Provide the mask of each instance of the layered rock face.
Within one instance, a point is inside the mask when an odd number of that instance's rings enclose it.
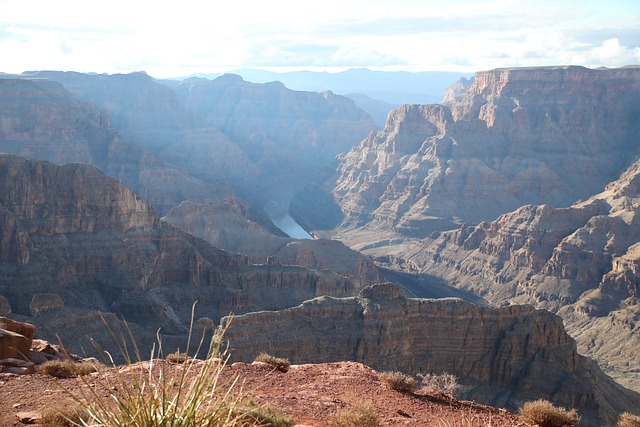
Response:
[[[227,336],[236,358],[250,360],[262,351],[275,355],[290,358],[293,363],[350,360],[359,361],[380,370],[400,370],[411,374],[444,371],[455,374],[465,387],[464,397],[493,405],[514,409],[523,402],[537,398],[550,399],[565,406],[576,407],[588,425],[600,425],[613,422],[620,411],[629,410],[640,403],[640,396],[619,386],[600,371],[596,364],[577,353],[575,343],[565,332],[560,318],[548,312],[522,306],[495,308],[474,305],[457,299],[406,299],[400,289],[389,283],[366,288],[357,298],[341,298],[321,297],[282,311],[254,313],[233,317]]]
[[[353,282],[330,271],[311,270],[293,266],[249,264],[246,257],[222,251],[161,221],[153,209],[120,182],[103,174],[93,167],[81,164],[57,166],[47,162],[26,160],[13,155],[1,155],[0,160],[0,272],[0,293],[8,303],[13,316],[26,316],[53,340],[59,331],[51,330],[46,324],[51,318],[62,317],[65,323],[64,334],[73,338],[64,344],[79,352],[79,346],[91,331],[85,318],[97,319],[96,311],[115,314],[151,332],[162,326],[164,333],[183,335],[187,331],[193,303],[198,300],[196,316],[217,319],[226,314],[288,307],[318,295],[348,295],[356,293]]]
[[[321,168],[332,162],[335,155],[349,149],[375,127],[373,120],[349,99],[327,92],[322,94],[289,90],[280,83],[256,84],[247,82],[237,75],[225,75],[214,80],[193,78],[179,82],[157,82],[144,73],[121,75],[90,75],[78,73],[38,72],[27,76],[55,80],[84,101],[92,102],[109,113],[115,129],[127,139],[149,150],[169,164],[186,174],[211,183],[227,185],[254,204],[264,203],[265,195],[289,198],[292,191],[299,188]]]
[[[391,228],[405,236],[426,237],[432,231],[455,228],[465,222],[488,220],[526,204],[550,204],[560,208],[600,191],[623,171],[638,152],[635,144],[640,128],[637,118],[640,113],[640,68],[593,70],[580,67],[559,67],[553,68],[496,70],[478,73],[471,84],[453,92],[447,105],[406,105],[390,113],[384,130],[371,134],[356,147],[342,156],[333,183],[333,196],[346,215],[345,227],[364,225],[378,229]]]
[[[405,258],[417,270],[444,278],[453,285],[473,292],[498,305],[505,302],[534,304],[557,312],[564,318],[570,333],[576,337],[581,351],[593,357],[608,368],[608,372],[622,383],[638,390],[640,382],[637,372],[640,366],[636,351],[640,343],[638,332],[638,300],[640,279],[638,268],[640,225],[638,219],[640,204],[640,163],[634,163],[620,178],[607,186],[604,192],[566,208],[556,208],[546,205],[536,206],[530,205],[501,216],[497,220],[444,233],[437,238],[424,240],[421,248]]]
[[[74,161],[92,164],[127,184],[162,214],[172,212],[166,217],[171,223],[224,249],[245,253],[254,262],[263,262],[270,255],[280,256],[283,264],[311,258],[308,254],[313,252],[315,259],[329,261],[304,264],[314,268],[338,268],[340,273],[367,284],[377,282],[376,273],[371,262],[338,244],[332,246],[342,254],[340,267],[331,262],[325,245],[307,242],[299,244],[307,255],[293,256],[291,248],[279,255],[279,249],[294,241],[279,238],[284,235],[271,222],[263,208],[269,202],[286,213],[291,189],[300,186],[320,168],[329,163],[339,151],[347,150],[373,127],[371,119],[346,98],[325,94],[292,91],[279,84],[258,85],[246,82],[234,75],[214,80],[196,79],[174,84],[174,90],[143,73],[124,75],[90,75],[72,72],[37,72],[14,79],[2,79],[3,118],[0,147],[4,150],[61,164]],[[235,196],[234,191],[250,198],[248,204]],[[133,141],[147,149],[140,149],[126,141]]]
[[[168,166],[153,154],[129,143],[117,133],[108,114],[94,105],[80,100],[58,83],[49,80],[20,78],[1,78],[0,86],[0,150],[32,158],[47,160],[59,164],[78,162],[94,165],[107,174],[121,180],[136,191],[144,200],[153,204],[162,213],[186,198],[196,198],[206,193],[210,198],[223,196],[228,190],[196,180]]]
[[[47,159],[56,163],[81,162],[95,165],[104,172],[121,180],[134,189],[139,196],[163,213],[173,209],[167,218],[171,223],[205,239],[220,248],[248,254],[252,262],[261,263],[270,255],[280,256],[282,265],[307,260],[303,266],[321,269],[336,269],[357,283],[369,284],[379,280],[371,261],[336,243],[331,246],[309,242],[298,245],[293,240],[279,238],[285,235],[273,225],[265,212],[260,209],[266,193],[258,191],[261,199],[255,208],[235,196],[227,184],[242,189],[246,186],[257,192],[255,166],[235,143],[209,124],[199,127],[173,91],[144,74],[120,75],[89,75],[77,73],[39,72],[30,77],[0,79],[1,116],[0,131],[0,149],[35,158]],[[339,127],[348,125],[339,121],[339,110],[330,106],[335,100],[330,102],[318,94],[300,94],[278,86],[278,91],[286,94],[282,111],[300,110],[298,118],[308,124],[305,129],[315,126]],[[116,128],[165,157],[175,165],[183,167],[182,172],[167,165],[155,155],[128,142],[117,132]],[[313,109],[324,104],[335,118],[317,118],[312,124]],[[262,90],[263,85],[254,85],[253,94],[243,96],[241,102],[245,109]],[[289,243],[296,247],[303,246],[305,255],[294,256],[291,247],[281,254],[280,250]],[[58,83],[43,78],[54,78],[72,90],[73,94]],[[302,137],[297,148],[302,150],[307,139]],[[305,111],[301,106],[309,100],[313,101]],[[290,168],[277,167],[286,176]],[[356,108],[349,104],[345,108],[349,111]],[[340,256],[339,264],[330,260]],[[88,100],[105,108],[100,110]],[[269,179],[263,179],[265,185],[270,186]],[[276,133],[275,127],[270,127],[269,132]],[[172,149],[176,149],[173,155],[166,154]],[[221,147],[216,141],[227,144]],[[219,85],[225,91],[230,89]]]

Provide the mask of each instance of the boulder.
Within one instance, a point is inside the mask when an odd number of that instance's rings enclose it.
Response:
[[[35,333],[35,327],[27,323],[17,322],[0,316],[0,359],[15,358],[26,359],[30,349],[33,337]]]

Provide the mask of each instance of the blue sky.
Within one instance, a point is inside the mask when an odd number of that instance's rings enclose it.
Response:
[[[98,3],[85,0],[0,0],[0,72],[48,69],[114,73],[144,70],[155,77],[171,77],[220,72],[249,67],[283,71],[306,69],[336,71],[357,67],[395,71],[475,71],[500,67],[549,65],[620,66],[640,63],[640,0],[585,1],[569,0],[504,0],[500,1],[424,0],[329,0],[304,2],[300,0],[246,1],[156,1],[114,0]]]

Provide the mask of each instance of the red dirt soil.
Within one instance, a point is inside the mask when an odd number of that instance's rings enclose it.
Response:
[[[468,402],[454,400],[442,395],[434,395],[420,390],[414,393],[405,393],[392,390],[380,379],[375,371],[359,363],[351,362],[311,364],[293,366],[286,372],[277,371],[268,365],[236,363],[226,368],[225,375],[239,375],[238,387],[256,403],[270,405],[293,419],[297,426],[326,426],[328,419],[334,415],[338,409],[367,402],[373,405],[382,426],[422,426],[459,427],[489,426],[493,427],[512,426],[528,426],[517,417],[503,410]],[[72,407],[71,399],[62,389],[61,385],[78,393],[85,384],[79,378],[57,379],[37,373],[29,375],[0,374],[0,426],[7,427],[24,425],[18,418],[18,413],[32,413],[36,422],[39,415],[51,409],[57,410],[66,406]],[[115,375],[113,369],[102,371],[108,375]],[[88,376],[86,380],[92,384],[92,377]]]

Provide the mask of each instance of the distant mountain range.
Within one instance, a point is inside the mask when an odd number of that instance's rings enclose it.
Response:
[[[407,72],[397,72],[375,71],[367,69],[352,69],[338,73],[303,71],[281,73],[254,69],[240,69],[229,72],[242,76],[245,80],[256,83],[264,83],[276,81],[282,82],[287,88],[302,91],[322,92],[328,90],[340,95],[344,95],[354,99],[357,105],[370,113],[380,128],[384,125],[387,113],[392,109],[402,104],[428,104],[441,102],[445,91],[451,84],[462,78],[471,78],[474,73],[446,72],[432,71],[415,73]],[[364,103],[368,102],[361,95],[366,96],[385,105],[377,105],[383,116],[379,119],[372,107]],[[191,76],[211,79],[218,78],[220,74],[199,74]]]

